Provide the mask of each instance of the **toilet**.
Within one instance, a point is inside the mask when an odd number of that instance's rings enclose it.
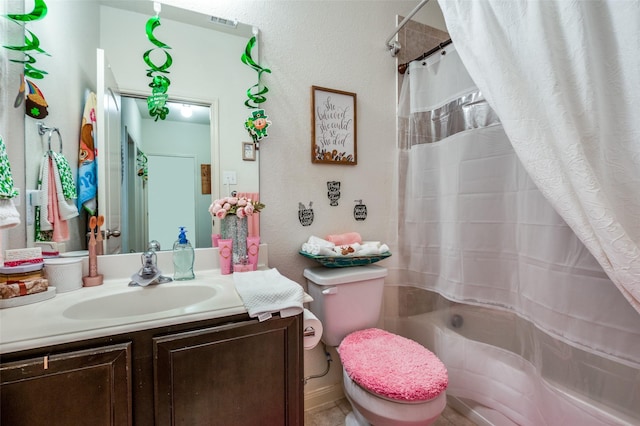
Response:
[[[439,417],[446,405],[447,370],[441,361],[430,351],[414,341],[377,328],[382,303],[386,268],[374,265],[339,268],[318,267],[305,269],[304,276],[307,280],[309,294],[313,299],[309,308],[323,324],[322,340],[326,345],[336,347],[342,363],[344,392],[353,410],[344,421],[347,426],[407,426],[430,425]]]

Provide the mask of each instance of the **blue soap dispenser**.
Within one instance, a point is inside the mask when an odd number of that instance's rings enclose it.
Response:
[[[186,231],[185,227],[179,227],[180,230],[179,235],[173,246],[174,280],[180,281],[183,280],[190,280],[195,278],[193,269],[194,265],[194,259],[195,255],[194,250],[190,243],[186,237]]]

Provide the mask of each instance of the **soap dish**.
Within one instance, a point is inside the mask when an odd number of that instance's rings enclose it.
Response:
[[[326,267],[334,268],[358,266],[361,266],[374,263],[389,257],[392,256],[390,252],[381,253],[381,254],[361,256],[325,256],[313,255],[303,251],[299,251],[299,254],[315,261]]]

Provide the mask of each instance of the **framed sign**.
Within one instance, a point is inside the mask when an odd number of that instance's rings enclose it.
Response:
[[[242,157],[244,161],[255,161],[256,157],[255,144],[250,142],[244,142],[243,145]]]
[[[312,163],[324,163],[350,165],[357,165],[357,133],[356,106],[356,94],[342,91],[313,86],[311,90],[312,144],[311,149]]]

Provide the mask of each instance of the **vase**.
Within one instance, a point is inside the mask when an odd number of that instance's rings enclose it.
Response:
[[[244,263],[247,259],[247,247],[246,243],[248,234],[248,222],[246,217],[239,218],[237,215],[229,215],[221,220],[221,239],[232,239],[232,251],[233,255],[232,260],[233,264]]]

